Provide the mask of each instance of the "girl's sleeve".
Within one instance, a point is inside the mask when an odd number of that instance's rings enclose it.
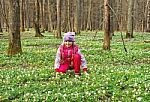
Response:
[[[81,57],[81,66],[83,67],[83,71],[85,69],[87,69],[87,64],[84,56],[81,52],[79,48],[78,50],[78,53]]]
[[[59,68],[60,64],[60,46],[57,51],[55,61],[54,68],[57,69]]]

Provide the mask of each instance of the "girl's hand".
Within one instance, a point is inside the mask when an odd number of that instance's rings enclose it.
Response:
[[[89,75],[85,70],[84,74],[87,76]]]

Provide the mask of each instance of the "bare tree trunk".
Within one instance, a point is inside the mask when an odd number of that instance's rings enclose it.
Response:
[[[130,0],[127,2],[129,2],[128,6],[129,5],[128,9],[128,13],[127,26],[126,38],[133,38],[133,20],[134,10],[133,12],[134,4],[134,0]]]
[[[56,33],[57,26],[57,11],[56,13],[57,9],[57,5],[56,7],[57,3],[57,0],[51,0],[53,1],[52,4],[52,13],[51,11],[52,15],[52,22],[53,26],[52,24],[54,30],[56,30],[54,32]],[[55,33],[55,37],[56,35]]]
[[[41,24],[41,32],[44,32],[44,28],[43,21],[44,17],[43,16],[43,7],[44,9],[43,4],[43,0],[39,0],[39,4],[40,12]]]
[[[84,5],[83,3],[84,7],[83,9],[86,11],[84,11],[83,20],[84,18],[83,23],[84,27],[83,25],[83,30],[86,30],[87,31],[88,16],[89,12],[88,9],[89,10],[88,4],[89,0],[84,0]],[[87,10],[85,10],[86,8]]]
[[[4,32],[2,30],[2,18],[0,18],[0,32]],[[2,6],[1,8],[2,5],[0,5],[0,17],[2,17],[2,8],[1,10]],[[1,1],[0,0],[0,2],[1,2]]]
[[[39,0],[36,0],[35,3],[35,7],[36,11],[35,20],[34,24],[36,33],[35,36],[36,37],[43,37],[43,36],[40,32],[39,24],[40,14],[40,6],[39,8],[40,4],[39,6]]]
[[[139,4],[142,5],[138,8],[139,10],[139,11],[144,10],[143,15],[141,12],[142,16],[145,15],[143,16],[145,17],[141,17],[141,15],[137,15],[139,16],[141,20],[140,19],[141,23],[141,28],[142,32],[145,32],[146,30],[146,25],[147,11],[147,7],[146,2],[149,0],[146,0],[146,1],[141,4],[143,5]],[[139,0],[138,3],[141,3]],[[138,13],[139,13],[140,12],[138,12]]]
[[[109,6],[110,2],[109,0],[104,0],[104,18],[105,16],[104,21],[104,36],[103,49],[106,50],[110,50],[110,10],[108,4]]]
[[[147,14],[146,19],[147,17],[146,28],[146,32],[150,32],[150,0],[147,0]]]
[[[84,21],[85,19],[84,20],[85,14],[85,9],[84,11],[85,3],[84,4],[85,0],[81,0],[81,30],[84,30],[85,24],[84,26]]]
[[[104,17],[103,19],[104,12],[104,8],[103,10],[104,6],[102,5],[100,5],[100,11],[99,12],[100,16],[99,17],[100,21],[99,26],[99,30],[103,30],[104,26],[103,28],[104,23],[103,25],[104,21]]]
[[[114,34],[114,24],[113,26],[114,22],[114,15],[112,11],[113,9],[114,11],[114,2],[112,1],[110,1],[110,5],[112,10],[109,12],[111,13],[110,16],[111,14],[110,21],[110,39],[112,39],[112,37]]]
[[[48,0],[44,0],[44,30],[47,31],[48,31],[48,24],[49,20],[48,13]]]
[[[115,19],[115,30],[118,31],[120,30],[119,26],[120,28],[121,15],[121,7],[120,3],[121,5],[120,1],[122,0],[116,0],[114,1],[116,5],[115,5],[117,17],[119,19]]]
[[[23,0],[21,0],[21,7],[20,12],[21,10],[20,17],[21,29],[22,33],[23,32],[25,31],[24,22],[25,21],[24,16],[24,11],[25,1]]]
[[[80,15],[81,11],[80,7],[81,1],[82,0],[76,0],[76,7],[75,20],[75,32],[78,34],[80,34],[80,30],[81,18],[81,13]]]
[[[40,0],[40,5],[41,17],[41,32],[44,32],[46,27],[45,26],[46,22],[45,24],[46,19],[45,21],[46,18],[45,13],[45,0]]]
[[[0,17],[0,32],[4,32],[2,30],[1,19]]]
[[[2,15],[1,13],[3,20],[4,18],[4,21],[6,25],[6,32],[8,28],[9,29],[8,16],[9,15],[5,12],[7,12],[6,9],[5,4],[6,6],[5,1],[6,0],[2,0],[0,3],[1,7],[0,5],[1,8],[0,8],[2,11],[1,10]]]
[[[49,20],[48,27],[48,31],[51,32],[53,31],[52,20],[52,12],[51,7],[52,9],[51,4],[51,0],[48,0],[48,16]]]
[[[25,6],[26,9],[25,10],[26,17],[26,21],[27,31],[29,31],[30,25],[30,24],[29,11],[30,11],[29,8],[29,0],[26,0],[25,4],[26,8]]]
[[[71,31],[71,25],[70,14],[71,16],[70,11],[70,0],[68,0],[68,31]]]
[[[2,30],[2,18],[0,18],[0,32],[4,32]],[[0,17],[2,17],[2,8],[1,10],[2,6],[1,8],[2,5],[0,5]],[[1,4],[1,0],[0,2]]]
[[[70,17],[71,27],[71,31],[75,32],[73,31],[75,31],[74,28],[75,19],[74,14],[75,6],[75,2],[76,1],[72,0],[70,2],[71,7],[70,8]]]
[[[20,10],[19,1],[21,0],[9,0],[9,25],[10,29],[9,32],[10,30],[9,35],[10,33],[9,40],[8,55],[12,55],[17,54],[22,52],[21,46],[20,35]]]
[[[62,8],[64,10],[60,11],[63,12],[63,16],[62,14],[61,19],[62,23],[61,21],[62,28],[61,26],[62,30],[61,28],[62,32],[67,32],[68,31],[67,28],[68,28],[67,25],[68,25],[67,18],[67,13],[68,15],[67,10],[67,0],[64,0],[61,5],[63,5]]]
[[[57,0],[57,27],[56,34],[56,38],[61,38],[61,0]]]
[[[88,13],[88,17],[87,21],[88,19],[87,24],[87,28],[85,29],[90,30],[92,29],[91,25],[92,27],[91,22],[91,14],[92,4],[92,0],[89,0],[89,6]]]

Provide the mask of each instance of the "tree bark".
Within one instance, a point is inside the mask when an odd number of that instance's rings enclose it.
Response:
[[[87,26],[86,30],[91,30],[92,29],[91,25],[92,27],[91,22],[91,14],[92,4],[92,0],[89,0],[88,15],[88,20],[87,18],[88,22],[87,20]]]
[[[147,0],[147,15],[146,19],[147,17],[146,28],[146,32],[150,32],[150,0]]]
[[[84,9],[83,11],[84,5],[84,0],[81,0],[81,5],[80,3],[81,7],[81,22],[80,29],[83,30],[83,22],[84,18],[83,20],[84,16],[83,17],[84,13]]]
[[[1,17],[0,19],[0,32],[4,32],[2,30],[2,19]],[[2,17],[2,8],[1,10],[2,6],[1,8],[2,5],[0,5],[0,16]],[[1,3],[1,2],[0,1],[0,3]]]
[[[25,6],[26,6],[25,12],[26,16],[26,23],[27,31],[29,31],[30,26],[30,22],[29,11],[30,13],[29,6],[29,0],[26,0],[25,4],[26,2]]]
[[[48,0],[48,16],[49,20],[48,27],[48,31],[51,32],[53,31],[52,18],[52,12],[51,7],[52,9],[51,4],[51,0]]]
[[[134,0],[129,0],[128,3],[129,3],[128,6],[129,4],[128,9],[128,13],[127,26],[126,38],[133,38],[133,20],[134,10],[133,12],[134,4]]]
[[[68,31],[67,27],[68,29],[67,24],[68,26],[67,17],[67,13],[68,15],[67,11],[67,7],[68,9],[67,4],[67,0],[64,0],[61,5],[64,5],[62,7],[63,11],[62,9],[63,14],[61,18],[62,20],[61,25],[63,26],[61,27],[62,29],[61,28],[62,32],[67,32]]]
[[[74,28],[75,24],[74,26],[75,20],[75,16],[74,18],[75,11],[74,13],[75,9],[75,1],[74,0],[70,0],[70,7],[71,5],[70,10],[70,17],[69,15],[70,19],[71,24],[70,22],[71,26],[71,31],[74,32],[75,31]]]
[[[34,24],[36,35],[35,33],[35,37],[43,37],[43,36],[40,31],[39,23],[40,15],[40,6],[39,8],[40,4],[39,6],[39,0],[36,0],[35,5],[36,12]]]
[[[105,50],[110,50],[110,10],[108,6],[110,4],[109,0],[104,0],[104,35],[103,48]]]
[[[81,18],[81,13],[80,15],[81,11],[80,7],[81,1],[82,0],[76,0],[76,7],[75,20],[75,32],[78,34],[80,34],[80,30]]]
[[[9,0],[9,29],[10,27],[9,34],[9,44],[8,51],[8,55],[12,55],[17,54],[22,52],[21,46],[20,35],[20,10],[19,1],[21,0]]]
[[[56,34],[56,38],[61,38],[61,0],[57,0],[57,27]]]
[[[1,22],[1,17],[0,20],[0,32],[3,32]]]
[[[68,12],[68,31],[71,31],[71,25],[70,14],[71,16],[70,11],[70,0],[68,0],[68,10],[67,8]]]
[[[23,0],[21,0],[21,4],[20,11],[21,11],[20,16],[21,30],[23,32],[25,31],[24,20],[25,22],[24,15],[25,14],[24,11],[25,1]]]
[[[8,16],[6,12],[7,12],[6,9],[5,5],[6,5],[4,0],[2,0],[0,3],[1,7],[0,5],[1,9],[0,7],[1,11],[1,15],[3,15],[1,17],[3,18],[6,25],[6,32],[8,28],[9,29]]]
[[[45,32],[46,28],[46,22],[45,9],[45,0],[40,0],[40,5],[41,19],[41,32]]]
[[[114,15],[112,11],[113,9],[114,11],[114,2],[112,1],[110,1],[110,5],[112,10],[110,10],[110,16],[111,14],[110,21],[110,39],[112,39],[112,37],[114,34]]]

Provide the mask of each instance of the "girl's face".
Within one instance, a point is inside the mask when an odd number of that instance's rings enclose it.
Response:
[[[70,47],[73,43],[74,42],[66,41],[64,42],[65,46]]]

